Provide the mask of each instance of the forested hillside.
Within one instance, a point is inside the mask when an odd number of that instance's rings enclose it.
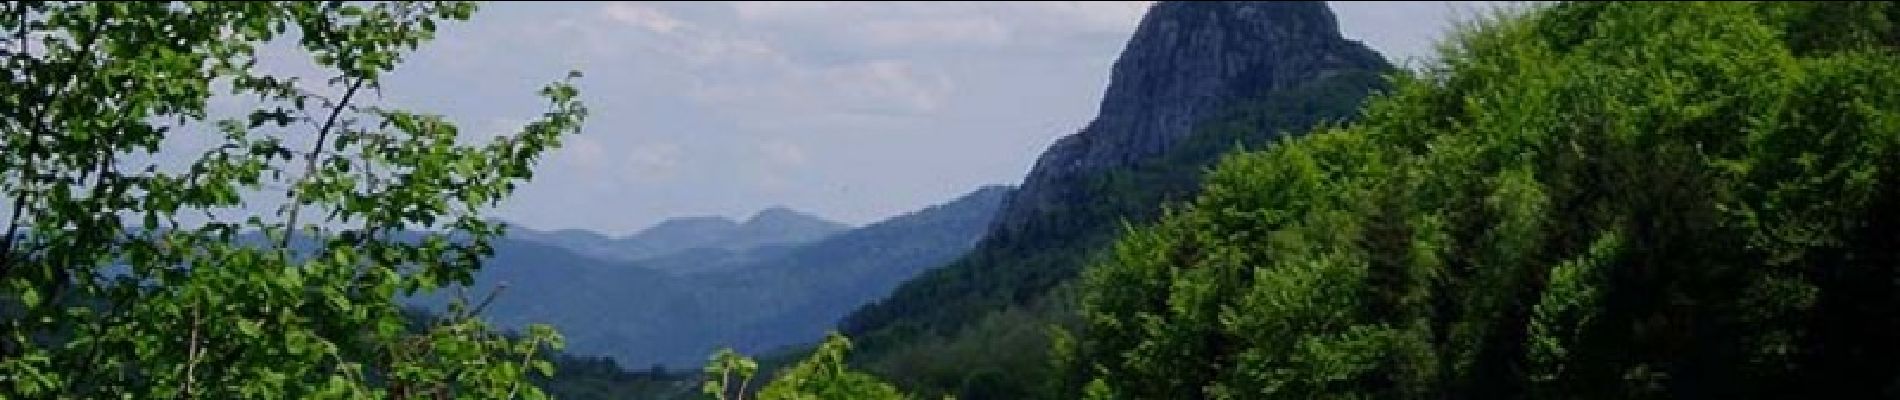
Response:
[[[1900,239],[1900,62],[1894,3],[1578,3],[1484,19],[1452,38],[1438,66],[1399,81],[1393,94],[1372,101],[1358,122],[1224,158],[1196,199],[1120,239],[1110,257],[1089,269],[1083,291],[1086,326],[1073,359],[1073,395],[1100,398],[1876,398],[1900,396]]]
[[[887,299],[853,313],[841,327],[864,345],[858,361],[898,383],[931,394],[942,392],[977,398],[1019,398],[1043,389],[1050,343],[1045,331],[1050,324],[1074,325],[1074,306],[1058,287],[1071,283],[1087,259],[1116,237],[1125,222],[1150,222],[1164,202],[1189,198],[1197,189],[1200,174],[1224,152],[1263,145],[1279,137],[1304,133],[1317,124],[1350,118],[1364,97],[1381,88],[1387,63],[1363,45],[1340,37],[1333,15],[1323,3],[1162,2],[1150,10],[1116,64],[1098,117],[1078,133],[1061,139],[1044,153],[1017,193],[1012,196],[983,243],[957,261],[908,282]]]

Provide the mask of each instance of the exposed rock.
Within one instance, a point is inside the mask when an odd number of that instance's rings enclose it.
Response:
[[[1125,166],[1163,153],[1191,133],[1196,125],[1228,107],[1269,92],[1309,82],[1343,70],[1381,70],[1389,67],[1381,57],[1358,42],[1345,39],[1338,30],[1334,14],[1321,2],[1160,2],[1147,13],[1115,64],[1097,118],[1078,133],[1058,140],[1041,157],[996,220],[995,231],[1012,230],[1054,205],[1079,201],[1075,178],[1094,172]]]

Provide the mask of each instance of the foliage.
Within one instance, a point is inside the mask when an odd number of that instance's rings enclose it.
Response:
[[[772,381],[757,391],[756,398],[764,400],[901,399],[907,398],[892,386],[870,375],[849,369],[844,360],[852,344],[844,336],[833,333],[807,358],[779,372]],[[706,380],[703,390],[707,396],[721,400],[745,398],[750,383],[758,368],[758,363],[725,348],[713,355],[705,371]]]
[[[1073,359],[1093,377],[1079,389],[1092,398],[1741,398],[1900,396],[1900,344],[1900,268],[1900,91],[1894,3],[1578,3],[1543,6],[1480,20],[1445,44],[1441,63],[1418,76],[1399,76],[1393,93],[1370,102],[1359,122],[1228,157],[1213,170],[1193,203],[1169,209],[1159,222],[1131,230],[1085,276],[1083,299],[1086,327]]]
[[[475,315],[482,306],[458,307],[421,333],[407,331],[396,298],[468,282],[502,227],[478,217],[526,179],[539,156],[579,129],[586,112],[569,80],[542,89],[550,108],[519,134],[472,142],[443,117],[363,104],[406,53],[434,36],[438,22],[467,19],[476,9],[471,3],[257,2],[14,2],[0,7],[0,61],[7,86],[0,100],[0,193],[6,200],[5,236],[0,236],[0,281],[9,312],[0,320],[0,372],[2,397],[147,398],[541,398],[526,377],[552,372],[535,352],[562,344],[550,328],[533,326],[522,338],[493,334]],[[329,77],[320,85],[259,69],[259,48],[274,43],[293,45]],[[183,168],[146,161],[189,154],[193,140],[213,143]],[[231,117],[213,98],[247,100],[245,111]],[[239,241],[245,231],[263,232],[268,241]],[[285,200],[272,204],[263,194],[275,191]]]
[[[575,400],[600,399],[678,399],[695,398],[699,374],[692,371],[673,371],[656,364],[646,368],[630,371],[621,367],[610,357],[555,354],[550,357],[555,370],[552,377],[538,377],[533,380],[552,398]]]
[[[841,323],[843,330],[864,340],[863,365],[918,394],[959,393],[961,397],[976,398],[975,393],[960,393],[962,388],[989,387],[1018,396],[1075,398],[1051,393],[1040,379],[1056,372],[1046,370],[1051,342],[1045,334],[1048,327],[1081,328],[1073,299],[1056,295],[1064,285],[1072,285],[1082,267],[1116,240],[1124,223],[1148,223],[1159,217],[1162,204],[1190,199],[1198,189],[1203,174],[1223,153],[1264,146],[1287,135],[1301,134],[1318,125],[1349,118],[1367,96],[1385,87],[1379,71],[1339,70],[1330,76],[1297,86],[1257,94],[1198,126],[1192,134],[1163,153],[1132,165],[1078,178],[1083,194],[1053,206],[1051,211],[1030,217],[1020,230],[995,230],[970,253],[948,265],[930,271],[905,284],[885,300],[858,310]],[[965,385],[984,371],[1008,371],[1004,385]]]

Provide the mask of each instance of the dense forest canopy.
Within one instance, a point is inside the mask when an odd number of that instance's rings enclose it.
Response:
[[[1479,20],[1447,42],[1439,65],[1415,76],[1400,76],[1392,92],[1370,102],[1359,122],[1228,157],[1210,173],[1197,200],[1169,210],[1161,222],[1127,232],[1108,259],[1087,270],[1084,293],[1086,327],[1072,360],[1078,389],[1091,398],[1535,397],[1540,398],[1785,398],[1838,394],[1853,398],[1900,395],[1900,240],[1900,34],[1895,3],[1575,3],[1544,6]]]

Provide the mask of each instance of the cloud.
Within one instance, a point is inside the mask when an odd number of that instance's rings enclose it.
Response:
[[[900,46],[967,46],[1030,45],[1056,43],[1073,36],[1105,33],[1122,34],[1129,32],[1152,2],[1129,2],[728,2],[729,9],[741,23],[781,32],[834,47],[861,47],[867,50]]]
[[[824,15],[833,10],[850,5],[850,2],[832,1],[735,1],[727,2],[740,20],[753,22]]]
[[[679,175],[684,152],[680,144],[669,142],[650,142],[619,146],[584,134],[566,138],[562,147],[555,156],[558,163],[579,174],[603,178],[594,180],[595,184],[601,186],[630,183],[653,183],[667,181]]]
[[[644,5],[624,2],[616,2],[603,5],[603,15],[612,20],[632,26],[663,34],[670,34],[684,27],[690,27],[689,24],[660,11]]]
[[[576,165],[585,170],[596,172],[605,169],[608,163],[605,149],[599,141],[584,135],[578,135],[568,138],[560,151],[565,155]]]
[[[793,167],[799,167],[807,165],[809,160],[804,149],[800,146],[786,141],[772,140],[758,143],[756,149],[762,156],[768,167],[772,168]]]
[[[1065,43],[1082,35],[1127,34],[1150,2],[890,3],[823,2],[633,3],[618,2],[587,6],[592,12],[559,16],[540,26],[523,27],[541,40],[574,44],[562,47],[587,49],[578,57],[588,64],[633,65],[674,77],[641,89],[672,92],[745,125],[818,125],[816,121],[912,118],[944,112],[958,88],[956,67],[981,60],[966,59],[976,54],[1038,54],[1061,58],[1074,47]]]
[[[659,142],[637,145],[627,152],[621,164],[620,175],[628,180],[635,182],[648,183],[665,181],[670,180],[678,175],[683,153],[682,148],[678,144],[666,142]]]
[[[1153,1],[1116,1],[1104,2],[1082,1],[1036,1],[1030,2],[1011,3],[1016,7],[1020,7],[1026,12],[1019,15],[1029,18],[1045,20],[1060,24],[1072,31],[1098,33],[1123,33],[1132,31],[1135,24],[1152,5]]]
[[[740,172],[748,176],[755,189],[771,192],[783,191],[796,188],[797,177],[800,172],[811,166],[811,158],[803,145],[787,140],[771,138],[752,141],[748,148],[751,162],[745,164],[744,169]]]
[[[990,17],[962,17],[956,18],[913,20],[877,20],[854,26],[858,37],[863,38],[867,45],[886,47],[920,45],[959,44],[994,45],[1006,43],[1012,36],[1011,30],[1000,21]]]
[[[835,66],[807,67],[788,66],[783,68],[757,71],[756,78],[723,77],[702,81],[690,94],[694,99],[743,114],[756,112],[797,117],[818,113],[835,112],[892,115],[926,113],[940,109],[954,85],[948,77],[936,72],[923,71],[906,61],[894,60],[874,60]]]

